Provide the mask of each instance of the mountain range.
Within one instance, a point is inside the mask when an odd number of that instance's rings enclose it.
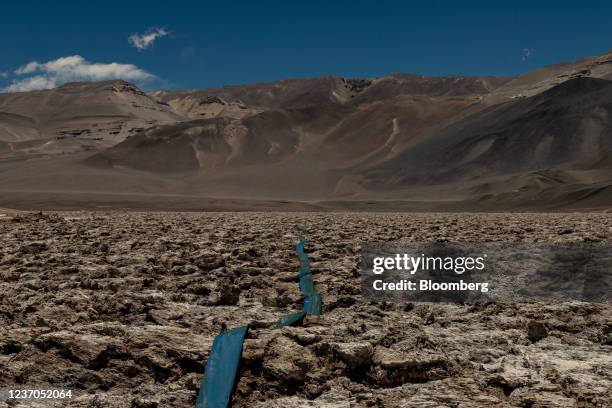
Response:
[[[50,90],[0,94],[0,207],[55,209],[106,208],[240,210],[340,210],[503,211],[606,210],[612,206],[612,52],[601,56],[553,65],[513,77],[427,77],[409,74],[396,74],[375,78],[348,79],[334,76],[208,89],[144,92],[131,84],[120,80],[90,83],[69,83]]]

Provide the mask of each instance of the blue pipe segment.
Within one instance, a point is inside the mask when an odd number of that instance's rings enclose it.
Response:
[[[195,408],[225,408],[229,405],[236,381],[244,340],[249,328],[247,325],[224,332],[216,336],[209,354],[200,389],[195,404]],[[308,233],[307,229],[293,227],[300,233],[300,238],[296,248],[300,261],[299,282],[299,289],[304,296],[303,311],[292,313],[280,318],[273,328],[279,328],[290,326],[301,325],[306,315],[313,315],[320,316],[322,302],[321,295],[315,291],[308,255],[304,251],[305,240],[304,235]]]
[[[301,230],[300,239],[296,247],[296,251],[298,254],[300,262],[299,281],[299,286],[300,290],[304,296],[303,310],[306,314],[320,316],[322,304],[321,296],[315,289],[308,257],[304,250],[304,246],[306,242],[304,235],[304,230]]]
[[[226,408],[229,404],[234,387],[242,351],[243,342],[248,330],[248,326],[242,326],[220,334],[215,337],[211,350],[209,354],[200,391],[196,401],[196,408]]]

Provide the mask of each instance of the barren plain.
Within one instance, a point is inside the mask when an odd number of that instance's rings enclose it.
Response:
[[[59,387],[75,391],[72,401],[20,402],[14,406],[127,407],[193,407],[213,337],[224,329],[250,323],[252,328],[246,338],[233,407],[606,407],[612,400],[612,305],[577,302],[550,304],[498,304],[373,303],[362,299],[357,268],[360,242],[406,240],[535,241],[612,240],[612,215],[601,214],[215,213],[172,213],[96,212],[35,213],[0,210],[0,388]],[[307,247],[317,289],[323,296],[324,308],[321,318],[308,318],[303,327],[269,328],[281,315],[300,309],[302,300],[298,288],[298,261],[294,248],[297,238],[292,228],[296,224],[310,229]]]

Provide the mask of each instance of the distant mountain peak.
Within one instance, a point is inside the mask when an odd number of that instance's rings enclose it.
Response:
[[[118,79],[116,80],[111,80],[95,82],[68,82],[55,89],[61,92],[92,92],[109,91],[119,93],[129,93],[139,95],[146,95],[143,91],[134,84],[124,80]]]

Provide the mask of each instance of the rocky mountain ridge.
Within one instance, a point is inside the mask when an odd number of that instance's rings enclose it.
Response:
[[[340,203],[343,208],[371,201],[381,208],[407,205],[411,208],[470,209],[607,208],[612,205],[610,168],[612,95],[612,53],[550,66],[515,77],[426,77],[409,74],[397,74],[371,79],[348,79],[335,76],[199,90],[143,92],[127,82],[71,83],[52,90],[0,95],[0,190],[9,195],[16,192],[71,194],[90,192],[95,183],[97,194],[146,194],[145,202],[170,194],[179,197]]]

